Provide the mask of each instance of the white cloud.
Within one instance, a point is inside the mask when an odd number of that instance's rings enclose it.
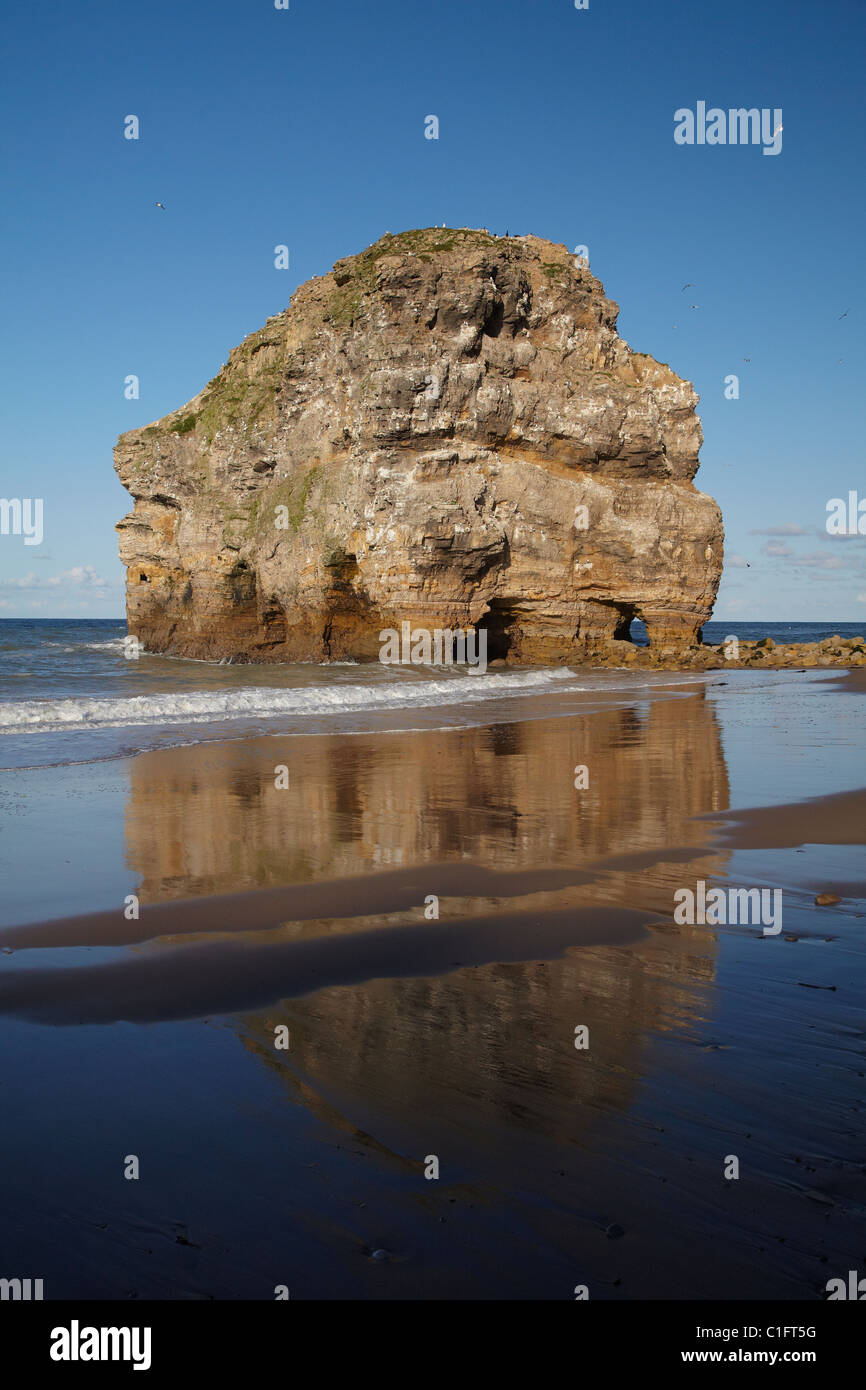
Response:
[[[819,552],[798,553],[781,540],[773,540],[765,543],[762,547],[762,555],[787,562],[782,568],[838,572],[848,570],[855,574],[864,573],[864,557],[857,553],[848,552],[847,554]]]
[[[91,565],[77,566],[54,576],[38,576],[32,571],[23,577],[15,579],[0,580],[0,587],[9,590],[39,590],[72,587],[82,587],[90,591],[103,590],[119,587],[116,583],[103,579]]]

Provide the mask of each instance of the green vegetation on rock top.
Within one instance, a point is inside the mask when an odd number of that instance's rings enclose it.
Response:
[[[427,262],[436,254],[452,252],[457,246],[492,246],[496,240],[489,232],[467,229],[427,228],[406,231],[395,235],[387,233],[369,248],[355,256],[338,261],[334,267],[334,274],[338,288],[331,297],[328,308],[331,320],[340,326],[350,326],[360,315],[364,298],[375,286],[377,263],[386,256],[414,254]]]

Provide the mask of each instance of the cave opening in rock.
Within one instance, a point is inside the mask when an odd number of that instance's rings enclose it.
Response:
[[[617,604],[615,607],[617,616],[613,634],[614,640],[633,641],[632,630],[632,624],[635,617],[635,610],[633,606],[625,604]]]
[[[497,337],[501,334],[504,322],[504,302],[498,301],[489,312],[484,322],[482,331],[484,335],[491,337]]]
[[[486,660],[488,664],[494,660],[507,659],[512,646],[512,634],[511,629],[515,619],[514,605],[507,600],[494,598],[490,600],[489,609],[475,625],[477,633],[485,632],[487,645]]]

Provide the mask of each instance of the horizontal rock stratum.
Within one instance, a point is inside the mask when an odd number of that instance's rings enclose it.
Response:
[[[219,374],[190,403],[154,424],[122,435],[115,450],[115,467],[135,506],[117,527],[127,576],[128,629],[151,651],[200,658],[262,661],[376,659],[380,631],[408,621],[418,628],[486,628],[488,658],[547,664],[609,658],[635,615],[645,620],[653,647],[672,656],[693,646],[712,609],[722,566],[723,530],[718,504],[693,487],[702,435],[693,386],[647,355],[633,352],[615,331],[618,309],[597,279],[564,248],[532,236],[503,238],[472,230],[426,229],[384,238],[297,289],[289,307],[233,350]]]

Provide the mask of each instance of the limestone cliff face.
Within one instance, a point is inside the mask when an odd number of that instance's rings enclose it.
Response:
[[[681,650],[694,641],[711,610],[721,572],[723,532],[719,507],[693,486],[701,438],[694,388],[647,355],[634,353],[615,332],[618,309],[586,267],[576,267],[567,249],[533,237],[499,238],[477,231],[432,229],[386,237],[297,289],[289,308],[233,350],[221,372],[187,405],[154,425],[122,435],[115,450],[115,468],[136,503],[118,527],[127,581],[128,626],[152,652],[257,661],[376,659],[381,631],[407,621],[428,628],[482,627],[488,630],[488,657],[546,664],[604,654],[635,615],[645,619],[653,645]]]

